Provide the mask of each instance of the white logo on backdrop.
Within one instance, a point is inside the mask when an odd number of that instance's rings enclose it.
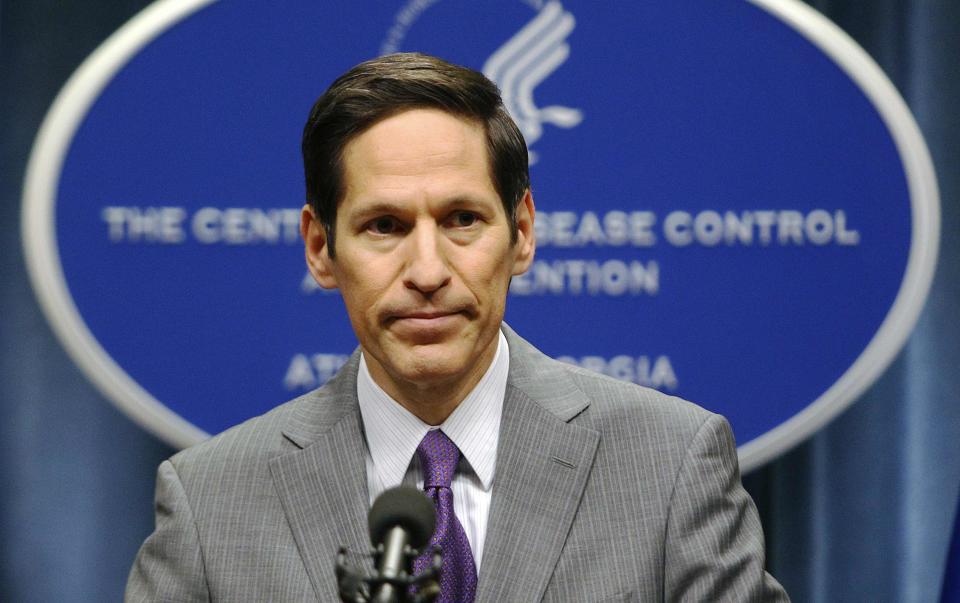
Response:
[[[552,1],[546,4],[535,17],[489,57],[482,69],[483,73],[500,87],[504,104],[524,135],[528,148],[542,136],[544,122],[563,128],[573,128],[582,121],[583,115],[580,110],[564,106],[554,105],[541,108],[536,106],[534,100],[534,89],[566,61],[570,53],[570,48],[566,41],[576,24],[572,14],[564,10],[560,2]],[[530,162],[535,163],[537,155],[530,149]]]

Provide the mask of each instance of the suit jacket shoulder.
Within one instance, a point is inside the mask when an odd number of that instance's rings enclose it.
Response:
[[[365,524],[366,497],[360,419],[355,390],[356,358],[324,387],[293,400],[169,458],[158,469],[156,493],[156,528],[141,548],[128,579],[126,601],[278,600],[312,601],[332,598],[336,592],[332,561],[339,546],[348,545],[355,551],[366,551]]]
[[[741,485],[735,444],[730,426],[723,417],[676,397],[550,359],[514,333],[505,328],[511,348],[511,377],[508,387],[520,390],[507,401],[541,407],[566,425],[555,429],[594,434],[597,443],[576,513],[543,595],[543,601],[598,600],[717,600],[762,601],[787,600],[782,588],[764,570],[763,534],[754,504]],[[498,457],[497,489],[500,484],[501,461]]]
[[[505,328],[511,348],[511,371],[510,386],[522,390],[531,400],[572,423],[602,433],[604,439],[614,440],[621,446],[646,448],[653,445],[661,462],[681,458],[698,432],[708,420],[724,420],[719,416],[683,399],[550,358],[514,333]]]

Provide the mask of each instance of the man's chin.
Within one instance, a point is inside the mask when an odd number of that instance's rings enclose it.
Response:
[[[465,363],[459,362],[455,359],[458,355],[443,344],[434,344],[417,346],[411,351],[409,356],[402,363],[402,372],[412,380],[417,382],[428,383],[435,381],[447,381],[466,371]]]
[[[482,374],[489,355],[477,350],[478,342],[471,330],[457,330],[440,340],[420,343],[399,337],[391,330],[388,337],[379,341],[379,352],[376,359],[382,362],[382,375],[405,389],[420,390],[456,388]],[[367,352],[368,359],[373,355]]]
[[[454,382],[470,373],[471,362],[455,341],[425,344],[409,345],[392,352],[390,372],[394,378],[422,387]]]

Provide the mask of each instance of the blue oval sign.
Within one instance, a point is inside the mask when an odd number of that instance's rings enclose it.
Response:
[[[188,445],[321,384],[340,367],[356,344],[339,296],[318,289],[305,271],[297,229],[303,189],[297,142],[309,106],[332,79],[352,65],[383,52],[418,50],[480,69],[497,82],[529,145],[539,251],[530,272],[512,281],[507,321],[553,357],[685,397],[729,417],[747,470],[800,441],[844,408],[876,378],[902,346],[923,305],[936,259],[939,209],[932,164],[916,125],[895,89],[863,51],[826,19],[795,0],[606,3],[572,0],[337,2],[167,1],[157,2],[111,37],[72,77],[52,107],[35,143],[24,194],[24,237],[31,278],[48,317],[71,354],[103,391],[140,423],[175,445]]]

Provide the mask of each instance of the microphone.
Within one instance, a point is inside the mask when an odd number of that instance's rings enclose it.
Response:
[[[374,502],[369,512],[368,521],[371,541],[377,552],[378,585],[370,601],[376,603],[394,603],[405,600],[407,584],[411,581],[405,577],[413,574],[412,566],[414,558],[411,549],[422,549],[429,541],[435,529],[435,509],[432,501],[416,488],[402,486],[385,490]]]

